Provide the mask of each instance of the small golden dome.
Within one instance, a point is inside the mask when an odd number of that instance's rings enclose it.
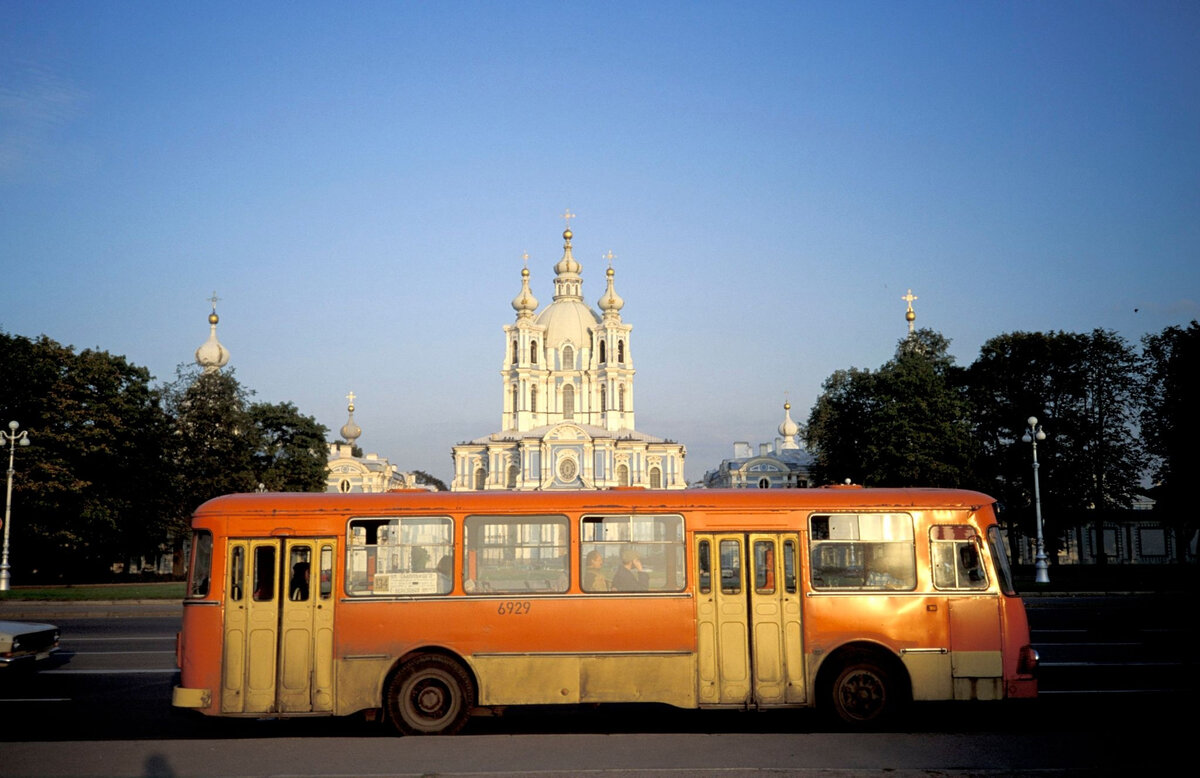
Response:
[[[215,311],[208,316],[208,320],[211,325],[215,325],[219,322],[219,318]]]

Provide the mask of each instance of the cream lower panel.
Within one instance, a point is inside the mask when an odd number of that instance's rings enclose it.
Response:
[[[340,659],[336,664],[336,704],[333,711],[336,715],[346,715],[366,709],[383,707],[383,683],[395,660],[387,656]]]
[[[910,676],[913,700],[953,700],[953,688],[951,674],[951,658],[949,652],[903,652],[901,659]]]
[[[978,699],[982,700],[999,699],[998,689],[1002,689],[1002,654],[998,652],[926,652],[915,651],[902,653],[901,659],[909,674],[912,685],[913,700],[923,700]]]
[[[953,661],[953,677],[958,678],[997,678],[1003,676],[1003,657],[1001,651],[956,651],[952,653]]]
[[[512,655],[476,655],[470,660],[479,683],[479,705],[488,705],[623,702],[660,702],[686,708],[696,707],[696,663],[692,653],[673,654],[617,654],[595,655],[568,654]]]

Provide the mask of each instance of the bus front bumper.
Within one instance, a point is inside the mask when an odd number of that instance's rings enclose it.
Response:
[[[200,709],[211,706],[212,695],[209,689],[188,688],[179,686],[173,688],[172,705],[176,707]]]

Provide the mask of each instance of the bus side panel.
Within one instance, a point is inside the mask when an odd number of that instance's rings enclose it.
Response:
[[[480,704],[554,703],[644,699],[689,705],[695,702],[695,623],[692,599],[684,594],[665,596],[582,595],[555,597],[443,597],[394,601],[341,600],[336,635],[338,714],[381,705],[387,675],[401,657],[427,650],[460,656],[476,675]]]

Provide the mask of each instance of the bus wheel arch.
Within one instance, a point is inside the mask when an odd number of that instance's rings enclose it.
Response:
[[[399,660],[384,684],[383,703],[386,717],[401,735],[450,735],[459,732],[465,725],[476,703],[476,681],[469,668],[457,656],[439,651],[416,651],[408,654]]]
[[[858,642],[839,647],[822,662],[816,680],[817,705],[827,714],[843,725],[861,729],[869,729],[885,723],[896,716],[912,699],[911,680],[904,665],[894,653],[879,645],[866,642]]]

